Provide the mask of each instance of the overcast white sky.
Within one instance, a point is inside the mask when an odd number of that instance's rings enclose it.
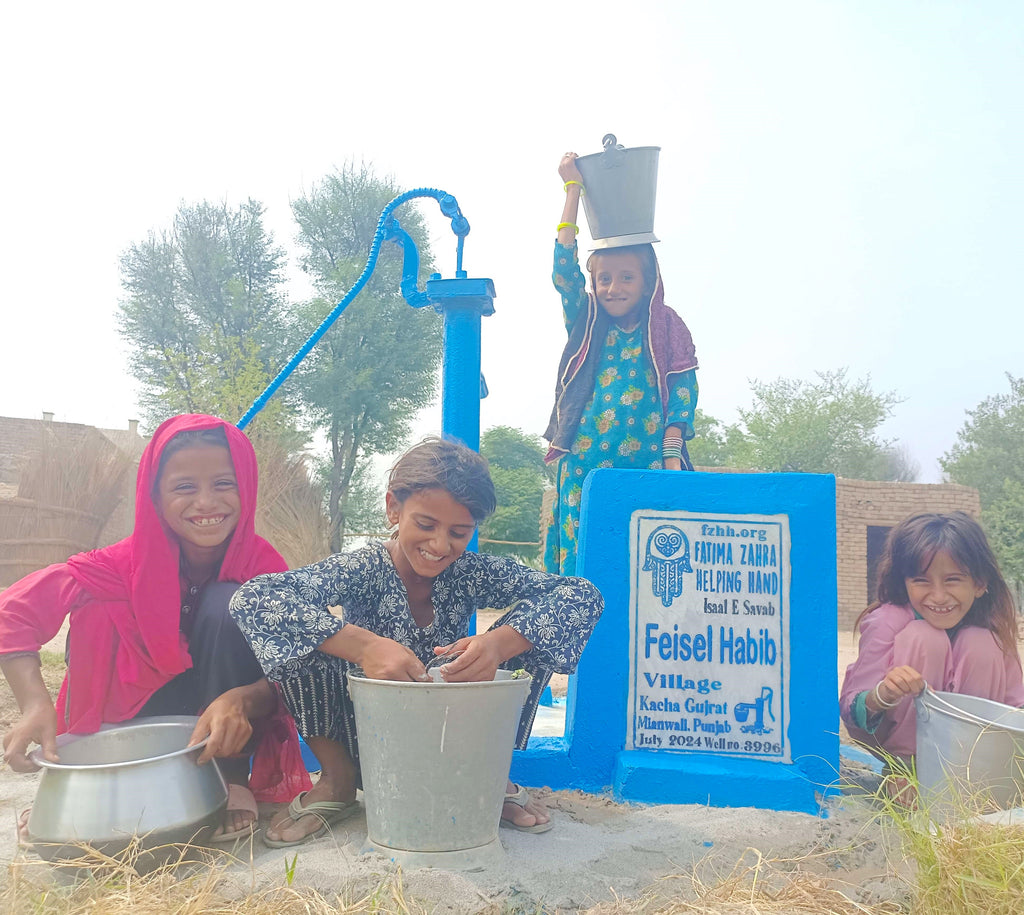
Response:
[[[1024,5],[1014,2],[900,2],[896,0],[582,3],[114,3],[19,4],[6,12],[0,42],[3,320],[0,341],[0,414],[122,427],[139,412],[116,325],[120,253],[170,223],[180,202],[261,200],[277,242],[294,251],[289,201],[346,159],[364,159],[405,187],[437,186],[455,195],[474,228],[466,243],[465,268],[495,281],[497,314],[484,322],[483,365],[492,394],[482,406],[482,428],[501,423],[543,432],[564,331],[550,275],[550,249],[564,194],[555,168],[562,151],[596,152],[606,131],[627,146],[661,146],[656,230],[668,299],[693,332],[700,361],[701,408],[729,422],[750,399],[749,379],[798,378],[841,367],[905,398],[883,431],[908,445],[927,483],[940,479],[936,459],[951,446],[969,408],[1008,388],[1004,373],[1024,374],[1024,282],[1022,278]],[[433,203],[423,205],[439,241],[434,254],[445,277],[455,272],[454,238]],[[440,407],[418,430],[439,428]]]

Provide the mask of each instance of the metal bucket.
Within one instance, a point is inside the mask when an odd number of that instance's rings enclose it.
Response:
[[[227,800],[227,787],[215,763],[196,765],[206,741],[188,748],[187,743],[198,719],[191,716],[160,716],[102,726],[98,732],[87,735],[64,734],[57,738],[58,763],[47,760],[37,748],[29,756],[43,770],[28,822],[28,838],[40,856],[48,860],[69,860],[81,857],[83,843],[113,857],[131,846],[149,851],[175,843],[202,843],[221,819]]]
[[[617,144],[614,134],[607,134],[603,139],[604,152],[576,158],[576,164],[582,176],[585,189],[582,199],[590,233],[596,248],[614,247],[655,242],[654,225],[659,147],[625,148]]]
[[[1021,805],[1024,797],[1024,710],[978,697],[946,692],[936,692],[927,687],[915,701],[917,714],[916,769],[922,798],[928,807],[951,807],[955,810],[1007,809]]]
[[[441,866],[470,867],[500,848],[498,829],[518,722],[531,682],[529,677],[513,678],[510,671],[498,670],[494,682],[443,683],[434,669],[435,682],[421,683],[375,680],[349,674],[349,689],[354,705],[369,845],[401,862],[416,866],[438,862]]]

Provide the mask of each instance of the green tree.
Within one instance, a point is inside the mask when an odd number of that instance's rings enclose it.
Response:
[[[831,473],[853,479],[888,479],[899,465],[898,451],[891,442],[878,439],[877,430],[900,400],[893,392],[875,393],[868,379],[848,382],[845,368],[830,372],[817,372],[817,382],[780,378],[768,383],[752,381],[753,405],[738,411],[746,431],[735,458],[740,466],[766,471]]]
[[[950,481],[974,487],[979,491],[983,519],[1004,574],[1020,583],[1024,581],[1024,377],[1016,378],[1008,373],[1010,392],[985,398],[973,411],[966,412],[969,418],[960,429],[956,443],[939,462]]]
[[[124,293],[119,304],[120,332],[128,344],[130,372],[140,382],[143,414],[150,425],[179,412],[209,412],[231,419],[239,418],[274,375],[280,363],[284,334],[282,322],[284,253],[263,226],[264,206],[251,199],[235,209],[206,202],[180,206],[169,231],[151,232],[145,241],[131,245],[121,258],[120,271]],[[261,415],[259,427],[289,430],[286,405],[280,399]]]
[[[726,424],[698,408],[695,412],[694,423],[695,437],[687,443],[687,448],[692,464],[697,467],[728,467],[739,468],[745,440],[744,433],[740,426]]]
[[[540,512],[544,489],[551,485],[551,473],[544,461],[545,452],[538,438],[508,426],[496,426],[486,430],[481,439],[481,453],[488,461],[497,496],[497,510],[481,526],[480,534],[481,546],[486,552],[513,557],[524,563],[539,567]]]
[[[430,309],[411,309],[399,292],[403,257],[397,245],[383,245],[375,270],[367,284],[297,369],[294,387],[303,402],[305,416],[326,434],[329,450],[327,481],[331,550],[340,550],[348,513],[349,490],[356,473],[373,454],[395,452],[405,443],[415,412],[432,402],[436,392],[441,349],[440,320]],[[401,190],[389,179],[378,178],[369,166],[350,164],[323,179],[292,204],[303,252],[300,262],[319,294],[298,309],[300,321],[309,334],[354,284],[364,270],[381,211]],[[425,280],[433,268],[427,233],[417,209],[407,205],[396,213],[403,227],[417,243],[421,258],[420,281]]]

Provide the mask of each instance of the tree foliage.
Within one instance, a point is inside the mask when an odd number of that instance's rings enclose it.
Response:
[[[877,430],[900,400],[893,392],[875,393],[868,379],[849,382],[845,368],[836,371],[816,373],[817,382],[780,378],[768,383],[752,381],[753,405],[738,411],[745,429],[739,455],[740,466],[766,471],[831,473],[848,478],[877,480],[888,479],[893,467],[893,444],[877,438]]]
[[[766,383],[751,381],[752,406],[738,411],[741,423],[727,424],[698,409],[695,418],[695,438],[687,445],[694,466],[725,467],[773,472],[806,472],[829,473],[854,479],[913,481],[920,470],[903,446],[878,438],[878,429],[900,399],[892,392],[875,393],[867,379],[850,382],[845,369],[816,373],[817,381],[780,378]]]
[[[154,425],[167,416],[183,412],[206,412],[237,420],[277,371],[284,337],[282,313],[284,303],[282,269],[285,255],[263,226],[263,205],[251,199],[237,208],[206,202],[180,205],[170,230],[150,233],[145,241],[131,246],[122,256],[120,270],[124,294],[119,304],[120,332],[128,344],[130,371],[141,384],[141,402],[147,423]],[[287,428],[285,404],[280,400],[261,417],[262,426]]]
[[[497,426],[486,430],[481,439],[481,453],[488,461],[495,486],[498,507],[493,515],[480,526],[481,547],[487,552],[512,557],[537,567],[540,558],[538,547],[511,544],[535,544],[539,541],[541,504],[545,488],[551,484],[550,472],[544,461],[544,451],[538,438],[508,426]],[[509,541],[513,543],[497,543],[492,541]]]
[[[383,245],[376,269],[363,289],[298,368],[294,383],[310,421],[326,434],[330,451],[327,477],[331,550],[339,550],[346,521],[349,488],[359,467],[373,454],[393,452],[403,445],[416,412],[431,402],[436,394],[441,345],[439,318],[429,309],[411,309],[399,292],[403,257],[397,245]],[[297,310],[306,333],[312,332],[362,274],[382,209],[401,191],[388,179],[378,178],[369,166],[349,164],[319,182],[291,205],[300,230],[301,265],[311,278],[318,295]],[[420,214],[410,206],[397,212],[403,227],[416,242],[421,258],[420,279],[425,280],[433,268],[428,239]]]
[[[743,430],[737,425],[726,424],[697,408],[694,419],[694,427],[695,437],[687,443],[687,448],[692,464],[696,467],[741,467],[739,461],[743,458],[744,438]]]
[[[1024,582],[1024,379],[1007,374],[1010,393],[990,396],[968,413],[968,419],[960,429],[956,443],[939,462],[950,481],[974,487],[979,491],[983,519],[1004,574],[1020,582]]]

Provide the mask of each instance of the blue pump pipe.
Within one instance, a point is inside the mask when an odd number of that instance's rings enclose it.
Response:
[[[480,436],[480,399],[486,392],[481,371],[481,317],[493,314],[494,285],[491,279],[468,277],[462,266],[465,236],[470,232],[470,226],[454,197],[438,189],[420,188],[405,192],[387,204],[382,211],[371,245],[367,264],[357,281],[258,397],[237,424],[243,430],[259,412],[366,284],[375,269],[382,242],[391,241],[403,247],[402,295],[411,307],[431,306],[443,316],[442,395],[442,436],[455,438],[478,451]],[[451,228],[457,239],[455,278],[443,279],[440,274],[433,274],[422,291],[418,289],[419,255],[415,243],[392,214],[402,203],[422,196],[436,199],[443,214],[451,218]]]

